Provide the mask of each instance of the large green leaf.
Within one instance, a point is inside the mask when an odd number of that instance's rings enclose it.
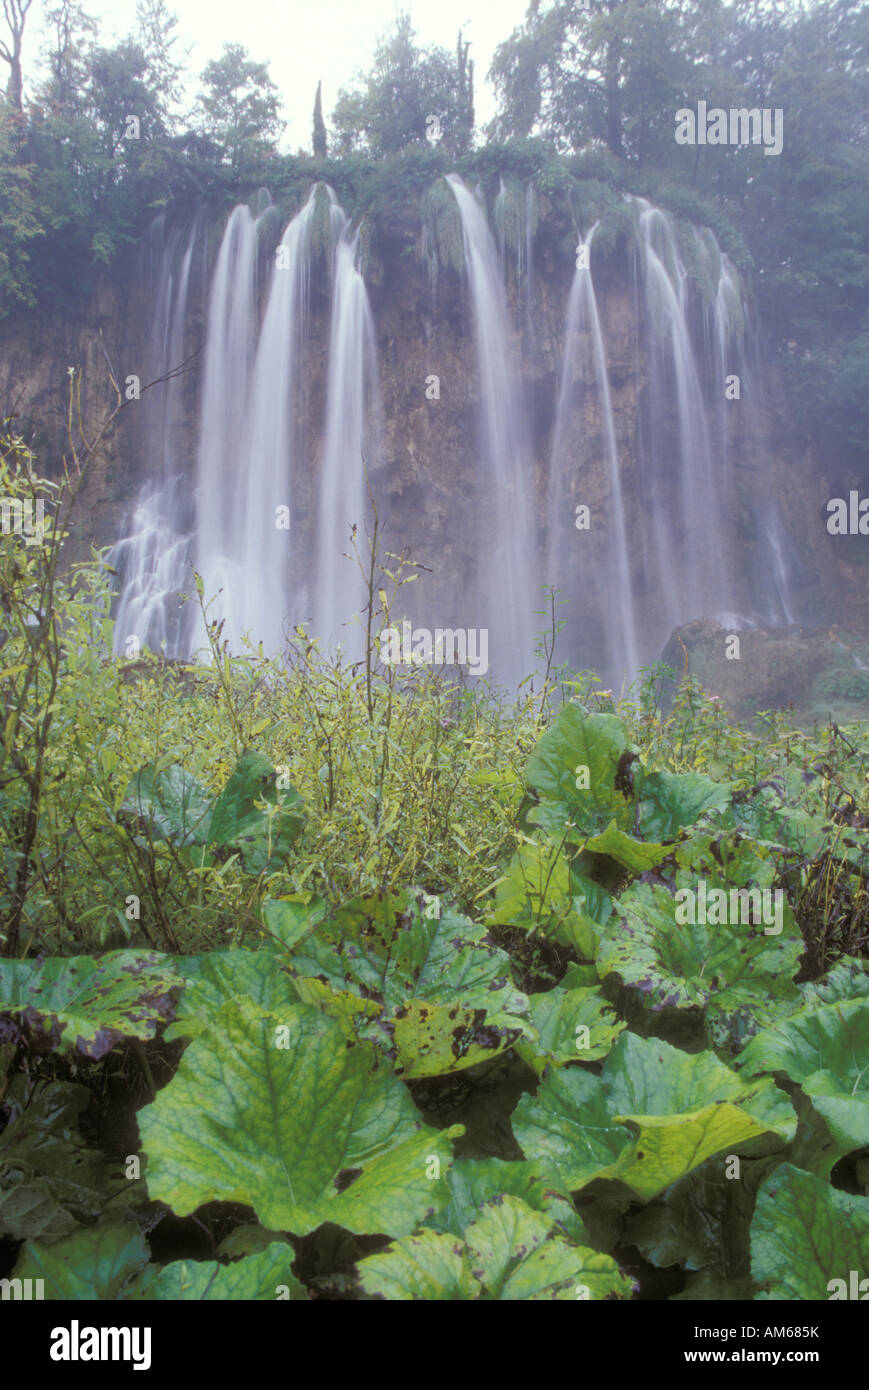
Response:
[[[11,1117],[0,1137],[0,1233],[16,1240],[35,1239],[52,1240],[71,1233],[78,1225],[93,1223],[118,1183],[110,1181],[104,1154],[87,1148],[78,1130],[78,1119],[90,1102],[90,1093],[85,1087],[57,1081],[38,1083],[29,1098],[25,1097],[24,1077],[15,1077],[3,1103]]]
[[[687,1271],[705,1269],[730,1279],[747,1279],[750,1267],[749,1227],[758,1186],[781,1160],[779,1156],[739,1161],[738,1166],[729,1161],[725,1155],[710,1159],[629,1217],[622,1234],[622,1243],[636,1247],[652,1263],[661,1268],[680,1266]]]
[[[553,1168],[568,1191],[583,1187],[595,1178],[617,1176],[634,1147],[632,1132],[615,1120],[608,1104],[606,1088],[598,1077],[585,1070],[564,1068],[551,1071],[543,1080],[535,1095],[522,1097],[512,1117],[513,1132],[528,1160],[544,1161]]]
[[[153,1038],[160,1022],[172,1016],[171,990],[180,984],[171,958],[150,951],[120,950],[98,957],[49,958],[41,962],[21,961],[0,961],[0,1012],[15,1015],[30,1034],[39,1038],[39,1051],[55,1045],[67,1050],[74,1048],[88,1057],[103,1058],[123,1037]]]
[[[128,785],[119,815],[142,837],[152,841],[168,840],[179,847],[199,846],[198,861],[202,862],[215,853],[222,857],[229,851],[238,849],[244,869],[257,874],[285,856],[305,825],[301,798],[293,787],[277,790],[278,772],[261,753],[245,752],[239,759],[223,791],[215,798],[183,767],[175,764],[161,770],[152,765],[137,772]]]
[[[502,1194],[513,1194],[534,1210],[547,1213],[552,1225],[578,1244],[588,1244],[588,1234],[581,1219],[575,1210],[567,1188],[544,1161],[508,1161],[497,1158],[483,1160],[457,1160],[448,1171],[446,1179],[450,1194],[448,1204],[428,1220],[427,1224],[440,1232],[462,1235],[487,1201]]]
[[[646,1011],[693,1010],[703,1014],[713,1040],[721,1046],[741,1018],[745,1026],[760,1026],[783,1008],[789,1011],[799,1004],[799,991],[794,982],[803,943],[789,907],[783,911],[784,926],[780,935],[766,935],[760,925],[680,923],[676,919],[677,902],[663,886],[635,883],[616,901],[616,915],[601,938],[596,965],[602,979],[613,972],[635,993]]]
[[[304,828],[303,800],[293,787],[278,791],[276,770],[263,754],[247,751],[240,758],[225,787],[215,801],[203,839],[211,850],[233,848],[240,850],[245,869],[256,874],[284,857]]]
[[[176,1261],[162,1268],[150,1264],[123,1293],[124,1299],[191,1301],[238,1300],[255,1301],[301,1301],[307,1299],[307,1293],[291,1271],[294,1249],[285,1242],[273,1241],[262,1251],[228,1264],[187,1260]]]
[[[428,1231],[394,1243],[385,1251],[358,1263],[361,1287],[371,1295],[396,1299],[503,1301],[620,1297],[631,1297],[632,1285],[610,1256],[569,1244],[556,1234],[550,1216],[534,1210],[515,1195],[500,1195],[487,1202],[475,1221],[467,1227],[464,1244],[456,1237]]]
[[[805,984],[801,986],[805,1007],[822,1005],[869,995],[869,961],[861,958],[846,957],[839,960],[834,967],[821,978]]]
[[[270,951],[253,952],[246,949],[230,949],[179,958],[175,965],[184,985],[175,1010],[175,1020],[166,1030],[164,1036],[167,1042],[179,1037],[191,1038],[206,1030],[218,1009],[235,997],[243,996],[265,1009],[273,1008],[296,1002],[295,992],[288,976]]]
[[[310,894],[296,894],[276,899],[265,899],[262,904],[262,914],[266,937],[270,945],[292,952],[307,936],[312,934],[328,912],[328,905],[325,900]]]
[[[386,1250],[361,1261],[358,1266],[361,1287],[369,1296],[396,1301],[470,1301],[479,1298],[481,1288],[469,1269],[468,1254],[462,1242],[453,1236],[428,1230],[394,1242]]]
[[[148,1262],[150,1252],[137,1226],[131,1222],[104,1222],[93,1228],[81,1230],[49,1245],[40,1241],[26,1241],[13,1272],[15,1278],[44,1279],[44,1298],[48,1300],[79,1301],[106,1301],[120,1298],[124,1288]]]
[[[827,1174],[839,1157],[869,1144],[869,996],[803,1010],[756,1035],[739,1056],[738,1064],[745,1076],[782,1072],[800,1085],[816,1113],[821,1116],[834,1142],[835,1150],[825,1143],[815,1152],[810,1136],[801,1152],[813,1168]]]
[[[487,1202],[478,1217],[467,1229],[465,1236],[472,1271],[485,1290],[484,1297],[500,1300],[576,1300],[580,1288],[584,1298],[631,1297],[632,1280],[621,1274],[614,1259],[583,1247],[572,1246],[553,1232],[553,1224],[548,1214],[533,1210],[521,1199],[512,1195],[500,1195]]]
[[[796,1130],[796,1119],[788,1099],[769,1080],[752,1086],[708,1052],[690,1055],[658,1039],[643,1039],[629,1032],[618,1040],[603,1066],[602,1079],[619,1122],[630,1122],[640,1130],[632,1162],[618,1176],[640,1196],[649,1199],[717,1153],[730,1152],[761,1135],[772,1134],[787,1142]]]
[[[621,757],[628,749],[624,726],[616,716],[605,714],[589,715],[579,704],[570,702],[562,706],[548,731],[541,738],[530,755],[526,770],[526,782],[540,800],[529,816],[533,822],[561,839],[570,820],[581,838],[600,831],[614,818],[621,829],[629,830],[632,819],[630,801],[615,785]],[[584,788],[585,775],[577,769],[587,769],[589,786]]]
[[[787,1098],[768,1081],[749,1085],[710,1053],[689,1055],[662,1041],[624,1032],[611,1049],[599,1078],[575,1069],[549,1072],[534,1097],[523,1097],[513,1116],[513,1130],[527,1157],[545,1156],[573,1191],[596,1178],[617,1178],[646,1201],[679,1180],[716,1153],[729,1152],[764,1135],[783,1141],[793,1136],[797,1122]]]
[[[636,873],[646,871],[654,867],[666,857],[668,850],[666,846],[658,843],[648,843],[637,840],[617,827],[615,820],[612,820],[603,832],[588,839],[584,845],[584,850],[608,856],[622,866]]]
[[[124,820],[142,837],[153,842],[169,840],[180,847],[203,842],[211,813],[212,797],[194,776],[179,765],[175,764],[159,770],[152,765],[141,770],[129,781],[118,817]]]
[[[518,1038],[534,1036],[527,1000],[512,984],[509,957],[491,943],[483,926],[474,924],[441,900],[439,916],[428,916],[425,897],[408,891],[396,896],[355,900],[325,920],[293,950],[287,964],[303,1000],[329,1007],[322,990],[325,984],[338,999],[342,1016],[347,1013],[347,993],[359,997],[359,1032],[379,1042],[395,1060],[397,1074],[410,1079],[464,1069],[508,1049]],[[372,1024],[370,1018],[372,1000],[380,1006],[381,1017]]]
[[[552,923],[564,917],[570,909],[568,859],[562,847],[550,841],[535,841],[520,846],[496,887],[495,903],[486,920],[490,925],[510,925],[549,930]]]
[[[451,1161],[450,1139],[458,1131],[425,1129],[407,1091],[371,1050],[350,1040],[337,1023],[305,1005],[285,1006],[271,1013],[245,999],[235,999],[219,1009],[208,1031],[195,1038],[184,1054],[176,1076],[138,1116],[142,1146],[148,1156],[147,1181],[151,1198],[164,1201],[181,1216],[212,1200],[243,1202],[253,1207],[259,1220],[271,1230],[305,1234],[326,1220],[360,1233],[407,1233],[448,1197],[441,1180],[427,1177],[434,1156],[443,1168]]]
[[[857,1271],[857,1281],[869,1276],[869,1199],[848,1194],[831,1187],[826,1181],[785,1163],[779,1166],[765,1182],[758,1196],[751,1228],[752,1275],[763,1290],[757,1297],[762,1300],[825,1300],[850,1296],[851,1271]],[[869,1294],[869,1283],[858,1296]]]
[[[722,812],[729,804],[733,788],[730,784],[718,783],[699,772],[680,774],[657,770],[643,779],[640,803],[640,828],[644,838],[670,841],[676,839],[683,827],[692,825],[708,811]]]
[[[561,1066],[571,1062],[599,1060],[607,1054],[616,1038],[627,1025],[616,1017],[608,1000],[594,987],[569,990],[557,987],[549,991],[529,996],[529,1003],[537,1037],[535,1041],[523,1041],[516,1044],[516,1053],[539,1073],[548,1065]]]

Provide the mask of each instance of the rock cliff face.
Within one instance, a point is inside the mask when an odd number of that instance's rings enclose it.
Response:
[[[481,562],[494,550],[494,507],[477,469],[480,386],[472,310],[465,279],[455,265],[441,264],[434,282],[425,258],[418,211],[406,207],[379,221],[364,243],[363,269],[376,328],[382,449],[367,463],[387,550],[405,550],[428,570],[416,587],[414,618],[455,620],[456,596],[469,592]],[[762,621],[774,570],[781,573],[757,499],[767,493],[777,500],[792,621],[841,624],[852,632],[869,633],[869,539],[827,535],[828,462],[791,432],[773,367],[765,365],[753,384],[753,420],[741,419],[739,402],[730,402],[731,515],[706,515],[708,529],[727,528],[736,582],[736,614]],[[70,366],[81,370],[81,415],[88,436],[114,402],[110,371],[123,391],[131,373],[147,381],[155,357],[154,308],[141,260],[132,253],[127,263],[102,276],[94,294],[9,320],[0,327],[0,407],[31,446],[42,469],[54,477],[71,457],[68,443]],[[625,238],[594,254],[594,283],[606,353],[634,592],[639,595],[645,659],[656,660],[670,633],[647,545],[657,510],[676,505],[665,486],[650,494],[643,461],[643,421],[650,409],[650,327],[637,286],[636,263]],[[79,559],[90,543],[107,546],[127,532],[135,498],[171,430],[173,456],[192,482],[196,459],[209,276],[221,228],[215,218],[198,241],[183,336],[183,358],[193,358],[179,386],[172,419],[157,431],[160,386],[129,402],[99,452],[80,507],[70,559]],[[574,272],[574,231],[564,213],[540,198],[529,289],[527,269],[507,247],[504,275],[515,340],[503,347],[521,356],[525,414],[529,424],[535,506],[534,530],[540,553],[545,555],[551,521],[545,503],[564,345],[565,314]],[[589,577],[603,575],[612,504],[606,461],[605,423],[599,395],[590,380],[567,411],[562,449],[579,463],[564,476],[564,522],[572,540],[567,596],[577,619],[565,633],[557,655],[577,666],[596,665],[606,648],[605,615]],[[321,259],[312,266],[309,334],[301,397],[304,435],[311,443],[306,469],[295,481],[292,502],[298,580],[310,565],[328,365],[330,288],[327,264]],[[588,505],[592,521],[587,533],[575,533],[571,523],[578,504]],[[682,621],[714,616],[692,610],[692,595],[684,594]],[[259,281],[264,285],[269,264],[264,250]],[[658,401],[665,418],[675,403]],[[78,433],[78,404],[73,407],[73,432]]]

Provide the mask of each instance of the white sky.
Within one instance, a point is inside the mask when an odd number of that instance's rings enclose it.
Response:
[[[323,80],[323,109],[328,124],[340,87],[351,83],[358,69],[368,68],[376,40],[402,8],[410,11],[420,46],[436,43],[454,50],[459,27],[471,44],[470,55],[475,61],[475,102],[478,124],[482,125],[494,115],[495,97],[485,78],[496,46],[523,20],[528,0],[351,0],[174,0],[168,0],[168,8],[177,15],[180,42],[192,48],[188,64],[192,77],[190,97],[198,90],[200,73],[209,59],[219,56],[224,42],[241,42],[256,61],[268,61],[271,75],[280,92],[287,126],[281,144],[291,154],[300,146],[310,149],[312,111],[317,80]],[[85,9],[99,22],[103,44],[128,36],[135,26],[135,0],[85,0]],[[25,54],[25,74],[33,70],[36,42],[42,38],[33,28]]]

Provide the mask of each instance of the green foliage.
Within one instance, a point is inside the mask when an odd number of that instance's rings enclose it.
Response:
[[[847,1287],[850,1270],[864,1271],[869,1257],[869,1200],[832,1189],[820,1180],[786,1162],[768,1178],[760,1192],[751,1229],[752,1275],[761,1289],[757,1299],[828,1299],[834,1295],[847,1298],[849,1293],[833,1290],[831,1280],[843,1280]]]
[[[38,964],[27,961],[0,961],[0,1015],[10,1015],[31,1033],[37,1050],[56,1045],[66,1050],[74,1048],[87,1057],[101,1058],[123,1037],[153,1038],[159,1021],[170,1016],[169,993],[179,982],[169,960],[154,953],[120,950],[100,957],[56,958]]]
[[[409,567],[371,552],[367,662],[338,667],[300,632],[284,667],[251,654],[231,660],[210,627],[211,663],[183,671],[146,654],[130,682],[111,650],[104,575],[97,557],[62,580],[57,565],[68,487],[42,483],[21,443],[7,437],[2,463],[6,495],[51,502],[46,533],[0,536],[0,584],[4,600],[0,825],[4,933],[0,977],[0,1230],[8,1275],[45,1279],[46,1297],[111,1299],[250,1298],[528,1299],[631,1298],[637,1280],[620,1267],[624,1247],[641,1251],[640,1287],[655,1269],[670,1269],[676,1298],[823,1297],[861,1229],[866,1198],[850,1196],[869,1146],[861,1040],[866,1036],[867,738],[864,726],[798,732],[780,718],[743,731],[689,678],[662,710],[667,669],[655,668],[621,701],[594,699],[591,673],[565,674],[509,705],[496,690],[467,691],[426,669],[380,672],[371,659],[380,629],[397,615]],[[205,1260],[181,1248],[161,1267],[139,1233],[178,1218],[208,1226],[208,1209],[226,1214]],[[781,893],[780,934],[729,912],[730,893],[746,889]],[[679,909],[703,886],[726,894],[725,917],[681,921]],[[835,1258],[810,1254],[819,1212],[832,1232]],[[107,1100],[124,1125],[120,1139],[106,1138]],[[785,1254],[806,1247],[798,1275]],[[143,1165],[121,1177],[119,1154]],[[130,1155],[134,1122],[142,1151]]]
[[[199,99],[205,133],[216,143],[220,163],[229,168],[230,177],[237,182],[251,179],[256,169],[273,148],[273,142],[281,128],[278,92],[268,73],[267,64],[254,62],[241,45],[226,43],[221,58],[209,61],[202,74],[203,90]]]
[[[473,63],[468,63],[467,48],[460,35],[455,59],[448,51],[433,45],[423,51],[416,45],[410,14],[400,11],[391,29],[379,41],[370,74],[360,77],[356,89],[341,91],[332,117],[339,153],[363,149],[376,157],[393,155],[427,140],[431,117],[441,124],[436,138],[444,140],[444,148],[454,155],[467,150],[473,128]]]

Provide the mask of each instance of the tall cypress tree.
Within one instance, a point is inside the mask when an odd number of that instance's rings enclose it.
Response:
[[[322,112],[321,89],[322,82],[318,82],[313,113],[313,152],[315,157],[327,158],[327,136],[325,124]]]

